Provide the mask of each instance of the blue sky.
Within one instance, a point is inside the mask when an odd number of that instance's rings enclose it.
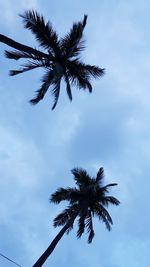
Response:
[[[43,14],[46,20],[50,20],[58,32],[60,36],[69,30],[73,22],[81,20],[84,14],[88,14],[88,22],[85,29],[86,49],[81,56],[85,62],[106,68],[106,75],[101,79],[93,81],[93,93],[83,92],[73,88],[73,102],[70,104],[62,85],[62,90],[58,104],[55,110],[51,111],[53,100],[49,91],[44,100],[34,107],[28,104],[28,100],[32,98],[39,86],[42,70],[35,71],[14,77],[8,77],[8,71],[19,66],[19,62],[12,62],[4,57],[3,53],[7,46],[0,44],[1,71],[0,90],[0,163],[0,252],[15,260],[21,265],[25,267],[31,266],[45,249],[59,230],[52,227],[52,220],[62,209],[65,205],[55,206],[49,203],[49,196],[60,186],[74,186],[70,170],[77,166],[85,168],[91,175],[95,174],[101,165],[105,170],[105,183],[117,182],[119,187],[112,189],[112,194],[120,199],[121,205],[117,207],[109,207],[114,223],[111,233],[107,232],[104,225],[95,220],[95,237],[92,244],[88,245],[86,241],[86,235],[80,240],[76,240],[76,226],[69,236],[65,235],[45,265],[56,267],[60,266],[113,267],[144,267],[150,265],[149,252],[150,243],[149,190],[150,184],[149,177],[150,169],[149,165],[150,151],[150,107],[149,103],[150,95],[149,85],[150,81],[150,49],[149,18],[150,4],[149,0],[141,1],[123,1],[115,0],[95,1],[72,1],[66,0],[53,2],[44,0],[4,0],[0,0],[0,32],[16,40],[33,46],[37,45],[30,32],[24,29],[18,14],[27,9],[33,8]],[[14,266],[4,259],[0,257],[0,266],[7,267]]]

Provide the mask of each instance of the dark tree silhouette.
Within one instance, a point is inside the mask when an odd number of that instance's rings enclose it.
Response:
[[[91,243],[94,236],[94,232],[92,220],[95,214],[100,221],[104,222],[109,232],[113,223],[112,219],[105,207],[108,207],[108,204],[119,205],[119,200],[112,196],[108,196],[109,188],[118,184],[114,183],[108,184],[104,186],[103,184],[104,172],[103,168],[100,168],[97,174],[96,178],[91,178],[85,170],[81,168],[76,168],[71,171],[74,177],[77,187],[73,188],[59,188],[56,192],[51,195],[50,201],[58,205],[60,202],[65,200],[69,202],[69,206],[54,219],[54,227],[63,226],[61,230],[46,250],[32,267],[41,267],[50,255],[62,237],[64,233],[68,233],[73,227],[74,221],[78,216],[78,226],[77,237],[80,238],[86,229],[88,234],[88,242]]]
[[[45,73],[41,80],[42,84],[39,90],[37,90],[35,98],[34,98],[29,101],[33,104],[37,104],[45,95],[49,87],[52,86],[52,93],[54,97],[54,103],[52,109],[56,107],[60,92],[60,87],[62,79],[66,82],[66,89],[69,99],[72,100],[71,85],[75,85],[80,89],[87,89],[92,93],[92,86],[90,82],[90,78],[92,77],[96,78],[102,76],[105,70],[96,66],[89,65],[82,63],[80,59],[80,55],[81,51],[85,48],[83,38],[83,31],[86,25],[87,19],[87,15],[85,15],[83,21],[76,23],[74,23],[69,33],[63,38],[59,39],[57,34],[49,21],[46,24],[43,17],[34,10],[29,10],[20,15],[23,19],[24,26],[32,32],[36,38],[40,45],[46,52],[46,53],[33,48],[22,44],[15,41],[1,34],[0,35],[0,41],[16,49],[17,50],[11,51],[5,51],[5,56],[10,59],[16,59],[14,60],[24,59],[28,59],[27,63],[23,64],[19,70],[14,70],[10,71],[10,75],[12,76],[37,68],[41,67],[45,69]]]

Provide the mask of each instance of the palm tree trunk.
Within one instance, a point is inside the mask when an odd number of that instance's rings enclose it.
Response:
[[[33,48],[22,44],[17,42],[10,38],[8,38],[8,37],[1,34],[0,35],[0,42],[4,43],[9,46],[21,51],[33,54],[33,55],[42,57],[47,58],[51,59],[50,58],[50,56],[49,55],[39,51]]]
[[[41,267],[47,259],[51,254],[55,248],[57,244],[60,240],[66,231],[73,223],[77,215],[77,213],[75,213],[68,222],[60,231],[45,251],[36,262],[33,266],[34,267]]]

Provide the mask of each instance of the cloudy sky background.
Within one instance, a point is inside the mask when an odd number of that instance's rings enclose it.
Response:
[[[37,259],[46,248],[59,230],[52,227],[52,219],[63,209],[64,205],[56,206],[49,203],[49,196],[60,186],[75,186],[70,171],[77,166],[85,168],[91,175],[95,175],[100,166],[104,166],[106,183],[117,182],[119,186],[112,190],[112,194],[120,199],[121,205],[117,207],[109,207],[114,223],[112,231],[108,233],[104,225],[95,221],[95,237],[91,246],[86,243],[86,235],[80,240],[76,240],[76,226],[69,236],[64,236],[47,262],[44,266],[64,267],[68,266],[97,267],[144,267],[150,265],[149,251],[150,243],[149,237],[150,233],[149,227],[150,223],[149,206],[150,169],[149,165],[150,153],[150,92],[149,88],[150,82],[150,24],[149,19],[150,1],[133,1],[106,0],[80,1],[58,0],[54,2],[43,0],[4,0],[0,0],[0,32],[16,40],[33,46],[37,45],[30,32],[24,29],[18,14],[29,8],[33,8],[43,14],[46,20],[50,20],[61,36],[69,30],[73,22],[81,20],[84,14],[88,14],[88,22],[85,29],[86,49],[82,54],[82,58],[86,63],[93,64],[106,68],[106,75],[101,79],[93,81],[93,93],[83,92],[73,88],[73,103],[69,102],[63,86],[59,101],[55,111],[51,111],[53,99],[49,90],[44,100],[36,106],[31,106],[28,102],[34,95],[34,91],[39,88],[42,70],[30,72],[14,77],[8,77],[8,70],[19,67],[19,62],[13,62],[3,57],[4,50],[9,48],[3,44],[0,44],[0,57],[1,61],[0,80],[0,220],[0,252],[14,260],[24,267],[32,266]],[[14,265],[0,257],[0,266],[7,267]]]

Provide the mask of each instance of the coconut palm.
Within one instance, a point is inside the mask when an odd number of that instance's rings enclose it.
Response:
[[[83,33],[87,20],[87,15],[85,15],[83,21],[76,23],[74,23],[69,33],[64,37],[59,39],[57,34],[49,21],[46,24],[43,17],[34,10],[24,11],[24,14],[20,15],[22,17],[25,28],[29,29],[33,34],[38,42],[40,46],[45,51],[41,51],[25,45],[19,43],[1,34],[0,35],[0,41],[16,49],[15,51],[5,51],[5,56],[10,59],[14,59],[16,60],[23,59],[27,59],[27,63],[23,64],[19,70],[14,70],[10,71],[10,75],[12,76],[34,69],[41,67],[45,69],[45,73],[41,80],[42,82],[40,89],[36,91],[36,96],[29,101],[33,104],[36,104],[43,99],[49,87],[52,86],[52,94],[54,97],[54,103],[52,109],[56,107],[60,92],[60,86],[63,79],[66,84],[66,89],[69,99],[72,100],[71,85],[75,85],[80,89],[87,89],[91,94],[92,90],[92,86],[90,82],[90,78],[92,77],[96,78],[102,76],[104,73],[104,69],[98,67],[93,65],[84,64],[80,59],[80,53],[84,48]]]
[[[91,178],[88,173],[84,169],[80,168],[75,168],[71,171],[73,175],[77,186],[78,187],[72,188],[59,188],[56,192],[51,195],[50,201],[58,205],[60,202],[65,200],[69,202],[69,206],[54,219],[54,227],[63,226],[61,230],[46,250],[32,267],[39,267],[43,265],[43,264],[50,255],[54,249],[57,244],[65,233],[69,233],[69,232],[73,227],[74,221],[78,216],[78,224],[77,237],[80,238],[86,229],[88,234],[88,242],[91,243],[94,237],[93,220],[94,215],[96,215],[100,221],[104,223],[109,232],[113,223],[112,219],[106,208],[110,204],[119,205],[119,200],[112,196],[108,196],[109,188],[118,184],[114,183],[108,184],[107,185],[103,185],[104,172],[103,168],[100,168],[97,174],[96,178]]]

